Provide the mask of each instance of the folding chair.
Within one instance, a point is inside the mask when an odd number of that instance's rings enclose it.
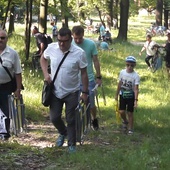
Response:
[[[82,145],[84,141],[84,137],[87,133],[89,127],[90,129],[91,125],[91,120],[90,109],[90,105],[89,101],[86,105],[81,99],[76,108],[76,139],[78,143],[79,141],[80,145]]]
[[[9,112],[10,124],[10,129],[11,133],[12,133],[17,136],[20,132],[21,133],[25,131],[26,133],[27,129],[27,125],[25,117],[25,106],[22,95],[20,99],[16,99],[13,94],[8,96]]]

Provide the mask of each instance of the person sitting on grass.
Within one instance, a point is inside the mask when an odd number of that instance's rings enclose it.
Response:
[[[126,133],[127,129],[129,135],[133,134],[134,126],[133,128],[134,118],[133,113],[135,108],[137,107],[138,97],[139,88],[140,78],[137,72],[134,71],[134,67],[136,66],[136,61],[135,57],[131,56],[128,56],[125,61],[126,67],[125,69],[121,70],[118,80],[119,80],[117,87],[116,96],[115,94],[115,99],[117,102],[119,97],[119,112],[123,121],[123,129]],[[126,115],[127,112],[127,116]],[[128,118],[126,117],[128,116]]]
[[[104,38],[100,44],[100,49],[103,50],[112,50],[114,48],[109,48],[109,44],[107,43],[105,39]]]
[[[105,40],[104,38],[100,44],[100,49],[103,50],[109,50],[109,45]]]
[[[112,44],[112,40],[111,33],[110,34],[109,29],[106,29],[105,38],[105,40],[111,44]]]

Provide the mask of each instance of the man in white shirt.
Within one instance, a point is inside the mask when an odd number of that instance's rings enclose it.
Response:
[[[44,53],[41,57],[40,61],[45,80],[50,83],[55,75],[57,69],[60,62],[66,53],[69,52],[60,68],[54,83],[54,88],[53,95],[51,100],[50,109],[50,118],[53,124],[56,128],[60,134],[56,142],[56,146],[60,147],[63,145],[65,137],[68,136],[68,146],[69,152],[76,152],[76,138],[75,115],[75,110],[78,104],[80,88],[80,79],[79,72],[81,75],[83,86],[83,90],[81,98],[86,102],[88,97],[88,78],[86,69],[87,65],[87,61],[86,59],[85,52],[80,48],[72,44],[71,45],[72,40],[71,31],[67,28],[61,28],[58,33],[57,38],[58,42],[52,43],[48,46]],[[67,127],[61,117],[62,113],[63,106],[65,103],[65,107]],[[48,60],[50,60],[51,70],[51,76],[48,72]]]
[[[22,71],[21,67],[20,60],[18,53],[13,49],[7,45],[8,39],[7,32],[1,29],[0,30],[0,60],[1,58],[0,67],[0,108],[7,118],[5,121],[6,129],[7,133],[0,134],[1,137],[2,135],[4,140],[5,139],[7,140],[10,136],[10,131],[9,133],[10,125],[9,113],[8,100],[8,95],[9,95],[13,92],[12,89],[13,85],[10,77],[5,68],[8,70],[12,77],[15,76],[16,78],[17,88],[16,88],[14,93],[17,98],[20,98],[21,93],[20,95],[22,84],[22,74],[21,76]]]

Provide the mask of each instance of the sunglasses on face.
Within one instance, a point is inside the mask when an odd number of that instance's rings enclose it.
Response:
[[[3,40],[7,37],[0,37],[1,40]]]
[[[126,64],[127,68],[128,67],[134,68],[135,66],[135,64]]]

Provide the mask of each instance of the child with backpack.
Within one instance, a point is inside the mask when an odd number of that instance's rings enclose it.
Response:
[[[134,116],[133,117],[134,108],[136,108],[137,107],[138,97],[139,88],[140,78],[138,74],[134,69],[134,68],[136,65],[136,61],[135,57],[131,56],[128,56],[125,61],[126,67],[125,69],[121,70],[118,80],[119,80],[115,97],[115,100],[117,100],[117,102],[119,97],[119,112],[123,121],[123,130],[126,132],[128,129],[128,134],[131,135],[133,134],[133,130]]]

